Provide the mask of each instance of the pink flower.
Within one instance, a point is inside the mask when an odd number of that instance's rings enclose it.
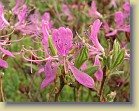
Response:
[[[14,13],[15,14],[17,15],[18,14],[20,10],[19,11],[20,8],[23,4],[24,0],[16,0],[16,5],[14,6],[12,10]]]
[[[50,14],[47,12],[46,11],[42,17],[42,20],[46,22],[48,22],[48,27],[49,25],[48,30],[49,30],[53,27],[53,23],[50,19]]]
[[[19,11],[17,15],[19,21],[15,24],[15,26],[19,26],[20,28],[19,24],[20,25],[24,23],[27,16],[26,12],[27,10],[27,9],[26,5],[23,5],[22,10]]]
[[[101,81],[103,77],[103,72],[101,68],[100,68],[96,71],[95,76],[97,79],[97,80]],[[99,59],[99,56],[97,54],[95,58],[94,66],[101,66]]]
[[[99,19],[98,19],[96,20],[95,20],[93,24],[90,38],[92,41],[92,42],[97,49],[99,51],[104,52],[104,49],[101,45],[98,40],[98,35],[97,37],[98,33],[98,32],[102,23],[102,21],[101,23]]]
[[[0,4],[0,30],[1,30],[7,26],[10,25],[6,19],[4,17],[4,6],[2,6],[1,2]]]
[[[73,36],[72,31],[68,28],[61,27],[58,29],[53,30],[52,35],[52,39],[57,50],[61,56],[66,56],[67,55],[69,51],[72,46],[72,42]]]
[[[125,18],[127,18],[130,14],[130,4],[131,3],[127,2],[121,7],[125,10],[124,17]]]
[[[97,11],[96,4],[94,1],[92,1],[91,8],[89,11],[89,15],[95,18],[101,17],[102,15]]]
[[[115,35],[118,31],[130,32],[130,25],[125,25],[124,27],[124,17],[125,19],[123,12],[119,11],[118,10],[115,14],[116,28],[116,29],[111,32],[105,35],[107,36],[111,36]]]
[[[68,16],[68,20],[71,20],[73,17],[67,5],[63,4],[62,6],[62,10],[65,15]]]

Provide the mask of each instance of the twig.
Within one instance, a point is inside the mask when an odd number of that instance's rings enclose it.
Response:
[[[6,102],[6,100],[3,92],[2,83],[2,77],[0,77],[0,93],[2,98],[2,102]]]
[[[106,78],[107,78],[106,73],[106,65],[103,69],[103,76],[104,74],[101,84],[100,89],[98,94],[100,98],[100,102],[104,101],[103,100],[103,95],[102,94],[105,82]]]
[[[64,86],[64,80],[61,74],[60,79],[60,86],[59,91],[56,93],[55,98],[55,102],[58,102],[58,98]]]

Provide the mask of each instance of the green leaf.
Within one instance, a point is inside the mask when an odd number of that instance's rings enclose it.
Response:
[[[111,73],[111,75],[115,75],[124,74],[124,71],[113,71],[115,72]]]
[[[38,67],[36,65],[28,63],[26,63],[23,65],[31,68],[31,66],[33,70],[37,71],[38,69]]]
[[[52,43],[52,38],[51,35],[48,39],[48,43],[50,48],[50,54],[53,56],[57,55],[57,51],[55,47],[54,46],[53,41]]]
[[[88,55],[89,49],[88,51],[88,46],[85,44],[83,48],[80,53],[76,56],[75,61],[75,67],[79,69],[86,60],[88,60]]]
[[[125,50],[123,48],[120,53],[118,55],[114,63],[112,68],[114,68],[118,66],[124,59],[125,54]]]
[[[107,60],[107,66],[110,71],[111,68],[111,64],[110,55],[108,55]]]
[[[120,51],[120,45],[117,40],[114,41],[113,50],[113,56],[112,61],[113,63],[116,59]]]
[[[93,66],[91,67],[90,67],[84,70],[83,72],[84,72],[90,75],[91,76],[93,76],[95,73],[99,68],[99,66]]]

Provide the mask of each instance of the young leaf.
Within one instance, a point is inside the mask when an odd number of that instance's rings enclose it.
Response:
[[[50,48],[50,54],[54,56],[58,54],[57,53],[55,46],[54,48],[54,45],[52,41],[52,38],[51,35],[48,39],[48,43]]]
[[[108,55],[107,60],[106,64],[107,63],[108,70],[109,69],[111,69],[111,64],[110,55]]]
[[[118,55],[114,63],[112,68],[114,68],[118,66],[124,59],[125,54],[125,50],[123,48],[120,53]]]
[[[112,61],[113,63],[116,59],[120,51],[120,45],[117,40],[114,41],[113,50],[113,56]]]
[[[90,75],[91,76],[93,76],[95,73],[99,68],[99,66],[93,66],[91,67],[90,67],[84,70],[83,72],[84,72]]]
[[[88,51],[88,47],[85,43],[84,47],[76,58],[75,60],[75,64],[76,68],[78,68],[79,69],[82,65],[88,58],[88,54],[89,50]]]

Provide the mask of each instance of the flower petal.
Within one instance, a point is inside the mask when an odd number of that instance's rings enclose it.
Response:
[[[94,82],[93,78],[92,78],[87,74],[83,72],[82,72],[75,67],[74,65],[69,62],[68,61],[68,66],[71,71],[78,82],[83,85],[89,88],[93,88],[94,86]]]
[[[98,32],[102,23],[102,21],[101,23],[99,19],[98,19],[96,20],[95,20],[93,24],[90,38],[97,49],[103,52],[104,50],[104,49],[101,45],[98,40],[98,35],[97,37],[98,33]]]
[[[7,68],[8,68],[8,63],[5,61],[1,59],[0,60],[0,67]]]
[[[103,77],[103,72],[101,68],[100,68],[96,71],[95,76],[97,79],[97,80],[101,81]],[[95,58],[94,66],[100,66],[99,56],[97,54]]]
[[[53,82],[56,76],[57,67],[59,66],[55,66],[52,70],[51,65],[51,60],[49,60],[46,64],[44,70],[46,77],[43,81],[41,85],[41,89],[42,89],[47,86]]]
[[[105,35],[108,36],[114,36],[117,32],[116,28],[115,30]]]
[[[6,50],[0,46],[0,51],[9,56],[14,57],[14,56],[10,51]]]

